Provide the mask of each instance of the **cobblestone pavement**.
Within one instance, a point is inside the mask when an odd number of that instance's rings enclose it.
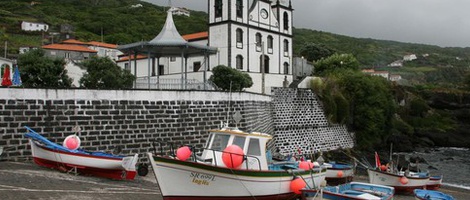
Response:
[[[41,200],[97,200],[95,199],[106,200],[162,200],[161,194],[158,188],[155,178],[151,172],[145,177],[140,176],[136,176],[135,180],[114,180],[102,178],[69,174],[38,166],[30,161],[24,162],[0,162],[0,199],[5,200],[14,200],[32,199]]]

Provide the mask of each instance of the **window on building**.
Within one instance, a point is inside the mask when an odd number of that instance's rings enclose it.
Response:
[[[70,58],[70,53],[66,52],[68,53],[65,53],[64,57],[66,58]]]
[[[194,72],[198,72],[200,70],[201,66],[201,62],[197,61],[199,62],[194,62],[193,65],[193,70]]]
[[[268,53],[273,53],[273,38],[270,34],[267,39],[267,43]]]
[[[243,70],[243,56],[239,55],[237,55],[236,60],[236,68],[240,70]]]
[[[124,69],[130,71],[131,71],[131,69],[129,63],[125,63],[124,65]]]
[[[289,16],[287,12],[284,12],[283,15],[283,20],[284,30],[289,30]]]
[[[256,33],[255,40],[256,38],[256,51],[261,51],[262,41],[262,35],[260,33]]]
[[[284,56],[288,56],[289,52],[289,42],[286,38],[283,43],[284,45],[283,44],[284,48],[283,47],[284,50]]]
[[[170,62],[175,62],[176,61],[176,57],[170,57]]]
[[[263,65],[264,65],[264,73],[269,73],[269,63],[270,61],[269,56],[265,55],[264,56],[264,64],[263,62],[263,55],[261,55],[260,58],[260,73],[262,73],[263,72],[262,68],[263,70]]]
[[[289,65],[286,61],[284,64],[284,74],[289,74]]]
[[[236,31],[236,36],[237,48],[243,48],[243,30],[239,28]]]
[[[242,18],[243,16],[243,1],[241,0],[237,0],[236,3],[236,13],[237,17]]]
[[[221,17],[222,17],[222,11],[223,5],[222,0],[215,0],[214,11],[215,11],[214,13],[216,18]]]
[[[158,70],[158,74],[160,75],[164,75],[164,65],[159,65]]]

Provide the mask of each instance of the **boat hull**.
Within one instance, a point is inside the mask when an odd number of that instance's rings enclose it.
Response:
[[[437,190],[441,187],[442,183],[442,176],[431,176],[426,186],[426,189],[429,190]]]
[[[351,182],[353,179],[354,174],[354,170],[351,168],[327,168],[327,172],[326,173],[325,178],[329,186],[330,185],[337,185]]]
[[[32,140],[30,138],[31,149],[34,162],[38,165],[63,171],[75,171],[80,174],[97,176],[114,179],[134,179],[136,174],[135,165],[138,159],[138,155],[121,158],[88,155],[62,151],[49,148],[37,144]]]
[[[395,188],[395,192],[400,193],[412,193],[414,189],[425,189],[427,184],[429,180],[429,177],[419,178],[421,177],[412,177],[394,174],[377,170],[368,169],[369,182],[372,184],[383,185],[390,186]],[[402,183],[401,180],[404,176],[408,179],[408,183]]]
[[[454,198],[450,195],[437,191],[429,190],[425,190],[418,189],[414,190],[415,199],[420,200],[438,199],[441,200],[454,200]]]
[[[364,183],[356,182],[352,182],[350,183],[344,184],[337,186],[328,186],[320,190],[306,189],[302,190],[302,199],[305,200],[317,199],[321,199],[320,196],[324,199],[333,200],[362,200],[366,199],[387,200],[393,199],[394,195],[394,187]]]
[[[294,199],[299,196],[290,190],[290,185],[294,177],[302,177],[310,187],[319,186],[322,181],[324,181],[325,170],[319,171],[315,173],[303,170],[298,172],[294,171],[290,173],[287,171],[266,171],[254,170],[232,169],[199,163],[182,161],[167,157],[154,156],[148,152],[148,157],[153,170],[162,193],[163,199],[168,200],[182,199],[187,200],[212,199],[228,199],[232,200],[251,199]]]

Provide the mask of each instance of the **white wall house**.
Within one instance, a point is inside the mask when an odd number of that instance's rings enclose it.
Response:
[[[23,21],[21,24],[21,29],[24,31],[48,31],[49,27],[49,25],[44,23],[31,22]]]
[[[405,55],[403,58],[404,61],[411,61],[417,59],[417,56],[414,54],[408,54],[410,55]]]
[[[185,8],[173,7],[172,7],[168,10],[174,15],[185,16],[190,17],[190,11]]]

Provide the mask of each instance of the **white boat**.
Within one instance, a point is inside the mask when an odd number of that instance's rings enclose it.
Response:
[[[436,190],[440,188],[442,184],[443,177],[442,175],[440,176],[431,176],[426,186],[426,189],[429,190]]]
[[[40,135],[27,126],[28,131],[25,135],[29,140],[31,147],[32,156],[35,163],[41,166],[55,169],[66,172],[67,171],[74,172],[79,174],[99,176],[114,179],[134,179],[136,173],[136,169],[135,167],[138,160],[138,154],[131,156],[122,156],[110,154],[102,152],[91,152],[78,149],[72,150],[52,142]]]
[[[386,171],[382,171],[379,169],[371,169],[367,169],[369,178],[369,182],[372,184],[383,185],[394,187],[397,193],[412,193],[414,189],[425,189],[430,177],[428,176],[410,176],[402,174],[395,173],[391,173]]]
[[[328,185],[337,185],[347,183],[352,181],[353,180],[354,172],[354,168],[352,165],[333,162],[328,162],[330,163],[326,163],[322,164],[327,168],[327,171],[325,177],[326,180]]]
[[[252,199],[264,200],[275,199],[294,199],[300,196],[300,188],[316,188],[324,181],[326,169],[321,167],[306,169],[300,169],[298,163],[288,162],[275,163],[267,157],[266,144],[272,137],[263,133],[249,133],[235,129],[225,128],[210,131],[208,140],[201,156],[196,156],[192,153],[192,158],[187,160],[172,156],[147,154],[164,200],[215,199],[229,199],[233,200]],[[236,165],[232,162],[241,154],[243,159]],[[240,152],[234,152],[227,150],[232,147],[239,148]]]

